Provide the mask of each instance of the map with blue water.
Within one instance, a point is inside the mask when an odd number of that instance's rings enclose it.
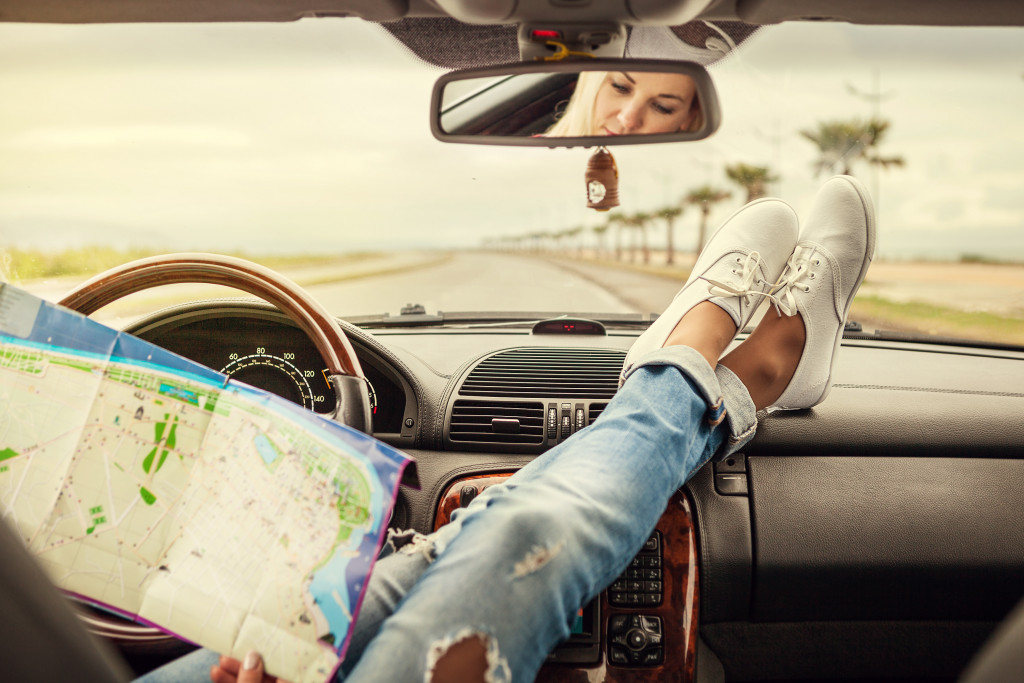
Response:
[[[0,500],[5,517],[56,584],[67,592],[237,659],[252,649],[262,652],[268,672],[295,682],[328,680],[343,655],[373,561],[382,542],[403,471],[412,460],[384,443],[140,340],[43,301],[9,285],[0,287],[0,414]]]

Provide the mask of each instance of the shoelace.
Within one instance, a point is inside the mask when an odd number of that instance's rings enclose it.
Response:
[[[739,296],[737,297],[764,296],[768,294],[761,289],[764,282],[757,274],[758,268],[761,264],[761,258],[758,252],[754,251],[749,253],[745,260],[737,256],[736,261],[741,267],[739,271],[735,267],[730,271],[739,278],[731,282],[726,282],[703,277],[700,278],[708,282],[708,293],[714,296],[726,297]]]
[[[794,290],[798,289],[806,293],[810,291],[810,286],[805,281],[814,279],[814,272],[810,270],[809,264],[818,265],[821,260],[814,258],[816,251],[813,247],[797,247],[789,259],[780,279],[766,295],[773,303],[778,313],[790,316],[797,314],[797,306]]]

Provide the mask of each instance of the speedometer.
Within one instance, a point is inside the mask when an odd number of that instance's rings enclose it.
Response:
[[[242,356],[236,353],[230,355],[231,361],[220,371],[233,379],[261,388],[288,399],[311,410],[318,408],[323,409],[326,398],[323,393],[314,393],[307,376],[313,371],[303,371],[294,364],[294,354],[286,353],[279,355],[270,354],[263,348],[258,348],[256,353]]]
[[[318,355],[314,358],[311,353],[298,353],[274,349],[268,345],[255,347],[255,353],[232,353],[228,355],[229,362],[219,371],[233,379],[273,393],[318,413],[329,413],[336,409],[334,394],[328,370],[323,368]],[[371,414],[376,413],[376,396],[373,385],[366,379],[370,402]]]

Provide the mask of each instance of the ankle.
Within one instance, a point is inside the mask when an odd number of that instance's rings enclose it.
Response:
[[[682,345],[695,349],[706,359],[711,367],[715,367],[721,355],[735,336],[737,329],[732,317],[725,311],[713,303],[705,301],[699,304],[685,314],[667,338],[664,346]]]
[[[803,351],[806,335],[802,319],[799,315],[779,317],[773,309],[769,309],[762,321],[746,341],[720,361],[733,372],[743,383],[758,410],[771,406],[784,392],[794,375]]]

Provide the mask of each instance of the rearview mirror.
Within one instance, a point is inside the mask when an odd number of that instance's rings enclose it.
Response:
[[[437,139],[447,142],[502,145],[567,147],[690,141],[706,138],[718,129],[721,120],[717,95],[709,75],[702,65],[690,62],[653,60],[590,59],[579,61],[520,63],[448,73],[437,81],[433,91],[431,129]]]

